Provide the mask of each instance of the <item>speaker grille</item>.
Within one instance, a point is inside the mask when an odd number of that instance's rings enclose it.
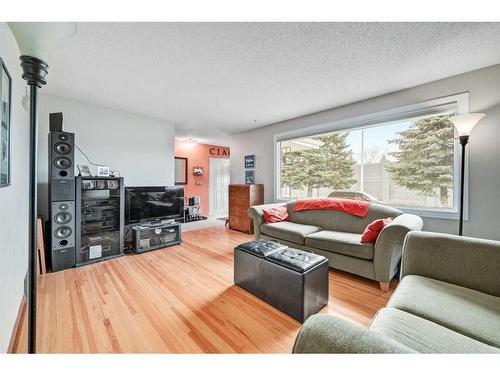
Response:
[[[51,176],[49,196],[52,198],[52,202],[59,201],[74,200],[74,191],[69,196],[64,188],[64,187],[68,186],[68,191],[72,190],[69,184],[65,186],[60,186],[58,180],[72,180],[72,184],[74,185],[74,167],[75,163],[74,158],[74,153],[75,149],[74,142],[74,134],[70,133],[55,131],[50,131],[49,148],[49,175]]]
[[[52,245],[52,251],[64,247],[73,247],[75,238],[75,203],[72,201],[68,201],[64,202],[52,202],[51,209],[51,223]]]

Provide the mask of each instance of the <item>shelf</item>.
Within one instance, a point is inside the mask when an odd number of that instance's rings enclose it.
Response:
[[[123,255],[124,219],[124,193],[123,178],[77,177],[76,184],[76,209],[79,213],[79,220],[77,220],[77,234],[75,243],[76,251],[76,265],[81,266],[115,258]],[[84,189],[84,184],[85,180],[115,180],[117,183],[117,189],[109,188],[107,183],[102,186],[96,182],[91,184],[89,189]],[[102,249],[101,257],[94,259],[87,259],[89,255],[89,246],[98,246],[101,245]]]

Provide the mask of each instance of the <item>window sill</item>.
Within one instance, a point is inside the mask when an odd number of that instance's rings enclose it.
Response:
[[[390,205],[390,206],[400,210],[405,213],[412,214],[425,218],[430,218],[452,220],[459,220],[459,213],[457,210],[447,209],[449,210],[443,209],[435,209],[415,208],[404,206],[394,206]],[[468,219],[467,215],[464,212],[464,220]]]

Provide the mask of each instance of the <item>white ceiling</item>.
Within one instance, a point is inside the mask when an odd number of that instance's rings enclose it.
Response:
[[[206,141],[225,141],[227,133],[239,132],[410,87],[479,68],[500,63],[500,23],[79,23],[77,34],[57,47],[51,58],[46,92],[86,102],[168,120],[176,122],[178,136],[194,136]]]

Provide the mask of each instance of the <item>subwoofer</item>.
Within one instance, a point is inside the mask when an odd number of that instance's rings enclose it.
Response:
[[[73,267],[75,266],[75,188],[74,165],[74,134],[58,130],[51,130],[49,134],[49,173],[50,229],[51,263],[53,272]]]

